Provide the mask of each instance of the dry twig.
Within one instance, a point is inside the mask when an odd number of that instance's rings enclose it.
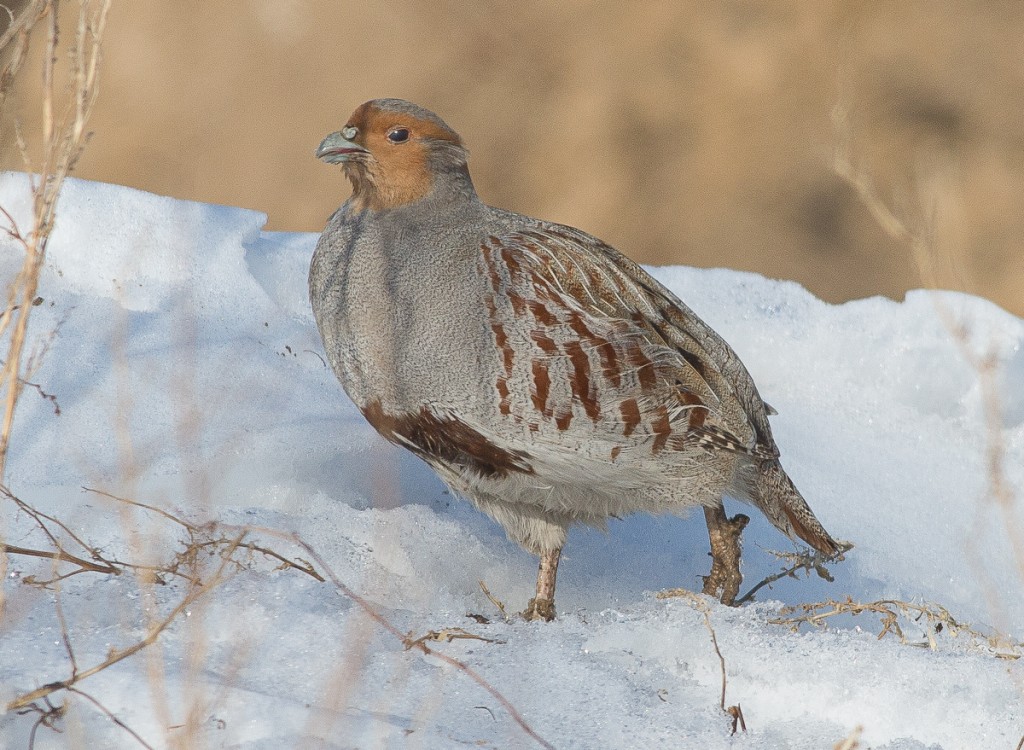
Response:
[[[189,542],[185,549],[171,564],[158,568],[120,563],[126,567],[156,570],[174,575],[185,575],[180,572],[183,567],[193,564],[195,556],[201,551],[211,549],[222,548],[229,543],[233,545],[224,535],[214,536],[215,530],[248,531],[248,527],[236,527],[212,523],[200,526],[185,520],[179,516],[152,505],[93,488],[83,487],[85,491],[96,494],[122,504],[152,512],[183,527],[189,535]],[[292,560],[265,546],[249,542],[241,542],[234,546],[277,560],[280,563],[276,569],[295,569],[321,582],[326,581],[307,561],[299,559]],[[210,538],[201,539],[203,535]]]
[[[853,730],[846,738],[835,744],[834,750],[857,750],[860,746],[860,737],[863,731],[863,727],[857,725]]]
[[[52,706],[44,711],[36,704],[56,692],[74,688],[82,681],[130,657],[156,642],[159,637],[181,614],[211,593],[235,572],[246,568],[244,561],[237,558],[237,553],[244,551],[271,557],[282,562],[278,569],[293,568],[320,581],[325,579],[307,564],[295,563],[265,546],[245,541],[252,529],[215,526],[197,527],[162,511],[162,515],[181,524],[197,533],[204,532],[212,535],[211,539],[191,538],[185,550],[177,554],[172,562],[163,567],[147,566],[132,566],[171,573],[183,565],[189,565],[193,573],[183,576],[188,582],[188,588],[184,596],[172,610],[149,627],[145,636],[127,647],[111,650],[103,661],[87,669],[79,670],[70,642],[70,637],[59,606],[58,614],[71,667],[71,674],[67,678],[49,683],[16,698],[8,704],[7,709],[16,711],[36,706],[30,710],[50,718],[40,719],[41,724],[48,726],[58,717]],[[202,550],[220,559],[214,573],[204,580],[198,573]],[[60,555],[45,555],[56,562],[65,560]],[[89,565],[88,561],[75,558],[73,562],[85,566]],[[224,532],[229,529],[235,533],[228,537]],[[150,507],[140,503],[132,503],[144,507]],[[114,566],[127,564],[114,562]]]
[[[37,23],[46,18],[46,51],[43,62],[42,139],[42,158],[37,164],[33,162],[21,132],[20,122],[15,118],[14,127],[27,172],[37,172],[32,179],[32,225],[23,230],[7,210],[3,211],[7,234],[21,246],[24,256],[22,267],[8,291],[6,305],[0,316],[0,333],[9,333],[7,352],[0,369],[0,389],[3,393],[2,417],[0,421],[0,482],[3,478],[17,401],[29,374],[23,370],[29,320],[56,215],[57,200],[65,180],[79,159],[87,141],[86,127],[98,90],[97,79],[102,37],[111,0],[80,0],[75,40],[70,51],[68,77],[72,86],[62,106],[58,105],[55,78],[59,55],[59,0],[33,0],[0,37],[0,54],[5,53],[9,45],[14,45],[10,58],[0,73],[0,99],[6,96],[14,77],[24,60],[30,34]]]
[[[234,562],[232,554],[242,541],[245,534],[240,534],[234,542],[233,548],[226,554],[222,555],[220,564],[212,577],[204,584],[191,585],[182,600],[164,617],[151,627],[143,638],[122,649],[112,649],[105,660],[87,669],[73,673],[69,678],[52,682],[18,697],[8,703],[7,710],[16,710],[24,708],[41,699],[61,690],[65,690],[143,650],[154,643],[163,632],[187,609],[203,597],[209,594],[228,578],[226,571],[229,563]]]
[[[757,591],[766,586],[770,588],[772,583],[786,577],[797,578],[796,573],[803,571],[809,576],[813,572],[823,579],[831,583],[835,580],[825,565],[835,562],[842,562],[845,558],[843,554],[853,548],[852,543],[840,543],[840,551],[835,555],[829,556],[810,550],[795,553],[767,550],[771,554],[791,564],[779,572],[768,576],[754,586],[745,594],[734,602],[736,607],[752,601]]]
[[[3,543],[3,552],[7,555],[14,554],[34,557],[49,558],[56,562],[67,562],[76,565],[77,569],[67,573],[58,575],[54,569],[54,578],[46,580],[38,580],[33,576],[26,577],[23,582],[45,588],[65,578],[85,572],[119,575],[121,571],[116,561],[110,560],[101,554],[98,549],[86,543],[65,524],[58,519],[34,508],[13,494],[7,487],[0,485],[0,495],[12,502],[19,511],[29,516],[48,539],[53,547],[52,551],[37,550]],[[91,562],[67,551],[58,537],[58,533],[69,537],[91,558]]]
[[[735,734],[738,726],[745,733],[746,727],[741,708],[739,704],[726,707],[727,676],[726,663],[717,641],[717,637],[710,618],[710,608],[705,600],[693,592],[681,588],[659,592],[656,597],[660,599],[673,598],[685,598],[692,607],[703,615],[705,626],[709,632],[714,649],[720,664],[721,676],[720,709],[732,718],[731,734]]]
[[[495,699],[500,704],[513,720],[529,737],[546,750],[554,750],[553,746],[536,732],[508,699],[476,671],[463,662],[431,648],[423,641],[412,644],[421,652],[438,659],[462,672],[475,682]],[[408,638],[402,633],[367,600],[344,584],[316,551],[296,533],[288,537],[296,544],[303,548],[307,553],[326,573],[335,588],[351,600],[376,623],[405,646]]]
[[[120,575],[121,571],[112,565],[92,563],[88,561],[61,550],[49,551],[26,548],[5,544],[2,548],[3,553],[11,555],[20,555],[52,559],[56,561],[67,562],[77,565],[80,570],[75,572],[95,572],[107,574]],[[50,582],[41,582],[27,579],[23,581],[32,584],[46,585]]]
[[[97,94],[98,66],[104,27],[112,0],[98,0],[98,7],[90,0],[79,0],[78,24],[68,60],[70,86],[60,113],[55,112],[55,70],[58,65],[59,29],[58,24],[59,0],[31,0],[16,18],[9,12],[10,22],[0,37],[0,106],[5,103],[18,73],[26,58],[33,29],[46,18],[43,74],[41,160],[34,164],[18,117],[13,118],[13,140],[19,146],[26,172],[30,173],[32,204],[31,226],[22,229],[8,210],[0,206],[0,227],[25,252],[21,268],[9,286],[0,316],[0,337],[6,337],[6,353],[0,364],[0,483],[3,484],[17,403],[25,384],[35,387],[44,398],[49,398],[59,414],[56,397],[28,379],[40,360],[33,355],[25,356],[30,315],[39,300],[37,288],[55,218],[57,200],[65,180],[79,159],[87,139],[86,127]],[[7,554],[0,556],[0,581],[5,577]],[[5,599],[0,588],[0,611]],[[57,543],[57,552],[64,552]]]
[[[17,715],[37,714],[38,716],[30,731],[28,746],[30,750],[34,747],[35,737],[39,727],[43,726],[60,733],[55,724],[65,715],[68,707],[65,702],[55,707],[47,697],[43,697],[44,707],[33,703],[17,711]]]
[[[503,642],[477,635],[459,627],[453,628],[446,628],[439,631],[432,630],[424,635],[414,639],[411,631],[402,642],[406,650],[419,647],[427,641],[443,642],[447,643],[457,639],[469,639],[482,641],[488,643],[503,643]]]
[[[154,750],[152,746],[144,741],[141,736],[121,720],[97,699],[91,695],[75,687],[68,687],[67,692],[73,693],[86,699],[104,714],[115,724],[132,736],[138,743],[148,750]]]
[[[1004,659],[1019,659],[1024,653],[1024,645],[999,634],[987,635],[972,627],[955,619],[944,606],[929,603],[919,604],[891,599],[878,600],[870,602],[857,602],[848,597],[844,602],[831,599],[819,602],[784,607],[779,611],[782,616],[767,620],[773,624],[786,625],[796,632],[804,625],[825,628],[829,619],[843,615],[855,616],[866,613],[879,615],[881,628],[876,638],[881,639],[891,633],[904,644],[937,650],[938,646],[937,636],[945,631],[955,638],[962,634],[970,636],[975,642],[983,643],[993,656]],[[924,629],[924,641],[912,641],[908,639],[900,623],[900,619],[913,622]]]
[[[483,580],[479,580],[478,583],[483,593],[488,599],[499,611],[503,619],[507,622],[509,618],[504,605],[502,601],[498,599],[491,593]]]

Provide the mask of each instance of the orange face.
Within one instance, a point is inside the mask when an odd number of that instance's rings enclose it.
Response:
[[[354,209],[382,210],[399,206],[425,197],[431,190],[434,178],[430,159],[431,153],[447,145],[461,149],[461,140],[456,133],[432,120],[381,105],[375,99],[357,108],[342,130],[327,137],[317,151],[317,156],[330,163],[342,163],[346,174],[353,184]]]

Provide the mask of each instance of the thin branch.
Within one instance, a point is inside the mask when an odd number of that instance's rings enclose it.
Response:
[[[43,68],[43,115],[42,119],[44,151],[43,173],[44,178],[50,174],[53,166],[48,160],[55,149],[54,136],[54,116],[53,111],[54,89],[54,70],[57,60],[57,49],[59,37],[59,0],[50,0],[47,4],[49,20],[49,31],[47,37],[47,45]],[[37,193],[37,203],[41,194]]]
[[[67,562],[79,566],[83,571],[119,575],[123,572],[111,564],[98,564],[80,558],[60,549],[52,551],[39,550],[4,544],[3,549],[4,554],[20,555],[51,559],[56,561]]]
[[[29,737],[28,746],[29,750],[34,750],[35,737],[39,727],[44,726],[58,733],[62,732],[55,725],[67,712],[68,706],[66,702],[58,706],[53,705],[48,698],[44,698],[45,708],[39,706],[34,703],[17,712],[20,715],[35,713],[39,714],[39,718],[34,723],[30,732]]]
[[[554,750],[554,746],[543,738],[529,725],[521,714],[507,698],[477,672],[463,662],[431,648],[422,641],[412,642],[388,620],[367,600],[345,585],[321,556],[297,534],[291,534],[286,537],[304,549],[309,556],[324,570],[332,583],[339,591],[358,605],[369,617],[406,647],[414,646],[424,654],[438,659],[462,672],[475,682],[496,700],[526,734],[546,750]]]
[[[868,602],[858,602],[849,597],[843,601],[828,599],[824,601],[781,608],[779,617],[769,619],[768,623],[788,626],[796,632],[805,624],[818,628],[825,628],[830,618],[842,615],[855,616],[866,613],[879,615],[881,628],[877,636],[878,640],[890,634],[900,639],[901,643],[937,650],[938,646],[937,634],[947,632],[955,638],[964,633],[976,641],[984,642],[992,655],[998,658],[1015,660],[1024,657],[1024,643],[1017,642],[1000,633],[986,634],[958,620],[943,606],[931,603],[916,603],[890,599],[885,599]],[[900,618],[923,626],[926,641],[910,641],[900,625]]]
[[[14,699],[7,706],[7,711],[14,711],[25,707],[60,690],[65,690],[98,673],[130,657],[156,642],[161,633],[173,623],[181,613],[214,590],[228,578],[223,573],[231,560],[231,554],[224,556],[208,585],[198,585],[191,588],[179,604],[173,608],[169,614],[150,628],[145,637],[123,649],[113,649],[105,660],[66,679],[49,683]],[[237,537],[231,551],[241,544],[244,533]]]
[[[679,588],[663,591],[657,594],[657,599],[678,598],[685,598],[691,607],[702,614],[706,629],[709,631],[714,649],[719,660],[721,675],[720,708],[725,712],[726,691],[727,687],[726,664],[717,642],[717,638],[710,620],[710,611],[707,603],[700,599],[697,594],[686,589]]]
[[[213,525],[201,527],[187,521],[176,515],[157,507],[135,500],[119,496],[105,491],[83,486],[82,490],[102,496],[120,503],[147,510],[170,520],[188,530],[190,534],[197,534],[214,529]],[[239,543],[238,547],[267,556],[280,562],[282,568],[294,569],[312,577],[319,582],[325,582],[324,578],[307,562],[300,560],[290,560],[274,550],[255,543]],[[215,546],[223,543],[223,539],[212,539],[205,542],[194,542],[188,549],[197,549],[207,546]],[[175,568],[169,569],[160,569],[174,574],[181,575]],[[144,569],[146,566],[130,566]],[[219,528],[230,528],[221,524]]]
[[[687,600],[691,607],[703,615],[705,626],[710,635],[712,644],[719,661],[721,674],[720,707],[722,711],[731,716],[733,720],[732,733],[735,734],[738,724],[746,731],[745,723],[739,703],[733,706],[726,707],[727,676],[726,662],[717,642],[717,637],[710,618],[710,608],[705,600],[693,592],[681,588],[659,592],[656,598],[661,599],[680,597]]]
[[[238,546],[278,560],[281,564],[278,569],[295,569],[313,578],[319,582],[326,582],[326,579],[322,576],[307,562],[300,560],[297,561],[288,559],[273,550],[263,546],[250,543],[245,543]]]
[[[63,606],[63,602],[59,585],[54,592],[54,600],[56,613],[61,632],[62,639],[72,670],[72,677],[76,676],[78,672],[78,665],[72,645]],[[56,567],[56,559],[53,566]]]
[[[95,698],[91,695],[75,687],[68,687],[67,691],[83,697],[90,702],[102,712],[115,724],[127,732],[141,745],[149,750],[155,750],[152,746],[144,741],[141,736],[127,725]]]
[[[48,0],[33,0],[11,23],[0,37],[0,52],[2,52],[15,37],[28,31],[35,25],[46,11],[48,6]]]
[[[712,643],[719,660],[721,673],[722,677],[721,682],[720,706],[723,711],[727,710],[725,704],[727,687],[726,664],[718,644],[716,634],[710,622],[710,614],[705,610],[703,612],[705,625],[711,637]]]
[[[502,643],[506,642],[480,636],[459,627],[428,631],[424,636],[414,638],[411,631],[404,639],[405,649],[420,648],[426,641],[447,642],[463,639],[477,640],[489,643]]]
[[[151,629],[145,637],[131,646],[122,650],[114,650],[106,660],[67,679],[49,683],[9,702],[6,710],[10,711],[26,707],[37,700],[61,690],[65,690],[82,681],[139,652],[156,641],[159,636],[174,620],[182,612],[204,593],[204,589],[196,588],[177,605],[168,616]]]
[[[150,505],[134,500],[116,495],[105,491],[84,486],[81,486],[83,490],[90,493],[96,494],[121,503],[145,509],[158,514],[182,526],[191,532],[199,532],[200,528],[168,512],[154,506]]]
[[[58,22],[59,0],[42,0],[32,4],[0,38],[0,51],[18,34],[19,44],[27,44],[27,34],[36,22],[47,16],[45,53],[43,61],[42,112],[42,156],[38,177],[30,177],[32,197],[32,228],[27,234],[19,234],[24,256],[21,268],[9,290],[6,308],[0,319],[0,327],[11,332],[0,376],[0,388],[4,389],[2,415],[0,419],[0,482],[4,476],[16,408],[26,376],[22,369],[30,315],[55,218],[57,201],[65,180],[79,159],[87,139],[85,127],[97,95],[97,75],[102,36],[112,0],[101,0],[94,13],[90,0],[81,0],[76,40],[72,50],[70,75],[75,84],[72,100],[59,117],[55,111],[55,73],[59,59],[60,31]],[[0,86],[8,85],[23,56],[23,47],[18,47],[13,59],[0,74]],[[34,172],[19,122],[14,120],[15,135],[28,172]]]
[[[479,586],[484,594],[488,599],[499,611],[503,619],[507,622],[509,618],[503,602],[495,597],[490,591],[483,580],[478,581]]]
[[[48,393],[38,384],[27,380],[23,380],[21,385],[35,389],[43,399],[49,401],[52,405],[54,412],[54,416],[61,416],[61,410],[59,404],[55,395]]]
[[[823,579],[831,583],[834,579],[826,567],[827,563],[844,561],[844,553],[852,549],[853,545],[849,543],[839,543],[840,550],[837,554],[829,556],[813,551],[798,553],[786,553],[766,550],[770,553],[780,558],[790,560],[793,564],[774,574],[767,576],[755,585],[745,594],[735,601],[734,606],[740,606],[753,600],[757,591],[783,578],[796,578],[797,571],[813,572]]]
[[[20,510],[31,516],[40,529],[59,552],[67,554],[61,543],[43,520],[51,522],[60,528],[73,540],[84,549],[88,551],[92,559],[110,568],[114,568],[114,563],[104,558],[97,549],[87,544],[66,525],[58,519],[35,509],[14,495],[7,487],[0,485],[0,493],[15,503]]]

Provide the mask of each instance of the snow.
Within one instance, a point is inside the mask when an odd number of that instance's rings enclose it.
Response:
[[[515,612],[531,596],[536,562],[466,502],[453,497],[419,460],[382,442],[347,400],[325,363],[306,297],[306,274],[316,235],[265,233],[260,212],[176,200],[109,185],[73,180],[65,186],[32,321],[32,346],[48,347],[31,379],[60,406],[27,388],[17,415],[6,484],[27,505],[55,517],[110,559],[165,567],[189,540],[184,527],[152,511],[114,501],[86,487],[161,508],[196,526],[215,521],[225,539],[240,534],[291,559],[312,560],[297,534],[338,578],[404,634],[460,628],[482,638],[429,643],[431,649],[463,662],[503,695],[535,732],[556,748],[831,748],[862,725],[862,748],[1014,748],[1024,730],[1022,664],[967,633],[931,632],[934,649],[883,638],[877,614],[838,617],[824,630],[774,625],[783,606],[837,599],[935,602],[980,631],[1024,640],[1020,491],[1024,478],[1024,322],[982,299],[952,292],[914,291],[902,302],[876,298],[829,306],[795,284],[727,270],[650,269],[734,345],[777,414],[772,420],[785,465],[827,528],[857,546],[830,569],[835,582],[801,574],[760,590],[756,602],[729,609],[703,597],[657,598],[657,591],[679,587],[697,591],[709,565],[704,520],[638,516],[611,523],[609,533],[573,529],[560,572],[557,621],[546,625],[502,618],[478,582]],[[494,696],[453,665],[403,644],[332,584],[236,551],[240,561],[216,587],[219,556],[196,562],[211,590],[187,606],[150,647],[76,684],[151,745],[230,748],[538,747]],[[82,573],[63,580],[58,593],[25,582],[51,574],[49,561],[10,555],[0,630],[0,705],[72,673],[55,602],[59,601],[80,673],[141,638],[189,592],[185,579],[165,574],[159,586],[133,574]],[[139,743],[84,696],[57,692],[50,700],[71,705],[55,731],[39,726],[34,747],[140,747]],[[768,551],[796,549],[756,513],[744,537],[744,589],[786,565]],[[0,504],[0,535],[12,546],[52,549],[30,516],[5,499]],[[970,350],[996,362],[997,427],[986,421],[986,381],[965,359],[944,318],[961,324]],[[23,228],[29,226],[28,178],[10,173],[0,177],[0,202]],[[719,703],[722,670],[700,607],[706,608],[727,668],[727,705],[741,704],[748,731],[735,734]],[[0,714],[0,745],[27,748],[36,714]],[[1017,504],[999,505],[989,489],[989,449],[994,439]],[[13,240],[1,239],[0,277],[12,279],[22,258]],[[928,645],[928,626],[903,617],[908,642]],[[62,531],[68,551],[83,551]]]

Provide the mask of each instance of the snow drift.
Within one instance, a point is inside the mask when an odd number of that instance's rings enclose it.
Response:
[[[1019,649],[901,619],[908,646],[880,633],[879,616],[866,613],[798,633],[772,622],[784,606],[834,599],[936,602],[980,632],[1024,638],[1019,505],[999,505],[991,492],[993,455],[1019,501],[1024,469],[1024,322],[979,297],[917,290],[900,303],[878,297],[830,306],[797,285],[739,272],[676,267],[650,269],[732,344],[779,415],[771,419],[784,464],[826,527],[857,547],[824,578],[784,577],[738,610],[706,602],[726,666],[728,703],[742,705],[748,732],[733,737],[719,703],[721,668],[698,606],[690,598],[657,599],[654,592],[675,587],[697,590],[709,564],[703,519],[632,517],[613,523],[607,534],[579,528],[571,533],[560,572],[559,619],[550,625],[503,619],[477,583],[514,609],[530,597],[536,563],[467,503],[452,497],[417,459],[383,443],[349,403],[324,362],[306,296],[306,274],[316,235],[262,232],[265,216],[254,211],[186,202],[103,184],[69,180],[62,196],[32,325],[33,345],[47,350],[31,380],[54,402],[30,387],[20,403],[6,482],[15,495],[113,558],[157,564],[181,548],[183,529],[152,512],[118,503],[84,487],[147,503],[199,525],[210,521],[298,534],[352,588],[404,633],[460,628],[487,640],[459,639],[432,647],[467,664],[504,695],[536,732],[557,748],[829,748],[862,724],[864,743],[877,748],[1013,748],[1024,731],[1021,663],[992,655]],[[168,746],[187,723],[194,743],[212,747],[537,747],[496,699],[459,670],[397,642],[335,588],[258,556],[163,631],[156,645],[81,682],[79,686],[154,747]],[[146,587],[134,576],[87,573],[61,581],[59,599],[80,671],[133,643],[181,600],[182,580]],[[0,627],[1,703],[72,674],[52,591],[24,583],[50,572],[50,562],[11,555]],[[58,734],[40,727],[34,747],[136,747],[136,741],[84,697],[56,694],[73,705]],[[786,565],[769,551],[795,548],[756,514],[745,535],[744,589]],[[0,502],[0,536],[18,547],[49,549],[33,520],[6,498]],[[23,174],[0,177],[0,202],[22,227],[30,226],[28,180]],[[0,744],[26,748],[35,716],[0,716]],[[961,345],[993,360],[999,374],[991,390],[962,354]],[[15,241],[0,237],[0,276],[12,279],[22,261]],[[305,556],[283,536],[252,534],[290,559]],[[986,398],[998,398],[1000,424],[986,420]],[[959,344],[943,321],[947,314],[963,329]]]

